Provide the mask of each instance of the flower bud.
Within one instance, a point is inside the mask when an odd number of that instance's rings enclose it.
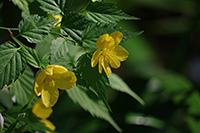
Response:
[[[26,113],[20,113],[18,116],[17,121],[20,121],[25,117]]]
[[[2,132],[4,124],[4,119],[1,113],[0,114],[0,133]]]

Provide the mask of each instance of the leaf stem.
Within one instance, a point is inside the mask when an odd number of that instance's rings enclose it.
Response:
[[[5,132],[8,133],[9,133],[13,131],[17,124],[22,118],[20,120],[19,117],[21,117],[21,114],[26,114],[24,112],[26,111],[31,103],[35,96],[35,94],[33,90],[32,93],[29,99],[29,100],[26,105],[25,104],[19,112],[17,116],[17,119],[9,126],[7,131]]]
[[[38,28],[35,23],[33,19],[30,14],[28,16],[31,22],[35,29],[37,29]]]
[[[18,28],[14,28],[2,27],[0,25],[0,29],[7,30],[20,30]]]

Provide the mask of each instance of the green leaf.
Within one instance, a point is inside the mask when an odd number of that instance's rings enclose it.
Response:
[[[76,12],[69,12],[69,13],[64,15],[62,21],[61,25],[68,28],[73,29],[83,30],[84,29],[88,26],[89,22],[86,17]]]
[[[196,118],[191,116],[186,116],[186,118],[185,119],[190,129],[190,132],[195,133],[199,133],[200,129],[200,123],[199,119]]]
[[[24,57],[18,52],[18,48],[11,42],[5,42],[4,44],[0,45],[0,78],[0,87],[1,89],[4,85],[8,85],[10,84],[17,79],[20,74],[25,70],[26,65],[26,61]]]
[[[88,54],[84,54],[78,59],[77,68],[78,78],[84,82],[79,82],[79,84],[88,88],[92,90],[98,97],[102,99],[107,107],[111,110],[106,100],[106,96],[107,84],[109,84],[108,78],[107,77],[105,73],[100,74],[98,71],[98,67],[91,68],[91,56],[90,58]]]
[[[5,89],[0,90],[0,105],[2,105],[8,109],[12,107],[13,106],[13,102],[10,93],[9,95],[9,91],[7,91],[7,88]]]
[[[54,64],[61,65],[65,67],[70,71],[73,71],[74,67],[75,69],[77,59],[84,53],[82,52],[86,52],[85,51],[83,48],[76,45],[70,44],[73,42],[69,42],[68,45],[67,44],[69,50],[67,54],[63,57],[62,57],[55,62]]]
[[[56,15],[61,13],[62,12],[58,5],[55,1],[56,0],[36,0],[41,4],[40,8],[49,14],[53,14]]]
[[[32,66],[36,68],[40,68],[42,66],[40,57],[39,56],[39,55],[36,50],[26,46],[22,43],[16,38],[12,36],[13,39],[18,43],[21,48],[20,52],[21,52],[24,57],[25,59],[26,57],[27,62]]]
[[[35,15],[31,16],[31,17],[35,23],[35,24],[37,28],[36,28],[31,24],[31,20],[27,17],[28,18],[25,18],[21,21],[20,22],[18,26],[19,28],[19,32],[21,36],[25,38],[31,43],[37,43],[43,41],[43,40],[45,37],[49,32],[53,26],[56,22],[57,20],[52,19],[48,19],[37,15]]]
[[[95,117],[103,119],[109,122],[114,128],[120,132],[122,131],[121,129],[115,122],[112,118],[109,113],[109,111],[100,99],[99,101],[98,98],[91,91],[86,89],[86,88],[80,86],[76,86],[70,89],[71,90],[66,90],[66,91],[71,99],[76,103],[77,103],[85,110],[89,112],[92,116],[97,116]]]
[[[155,76],[154,77],[156,81],[157,79],[159,87],[164,89],[165,92],[172,97],[173,102],[177,104],[186,98],[184,97],[187,96],[189,91],[191,90],[193,86],[192,83],[183,76],[179,74],[171,72],[167,72],[162,74],[158,74]]]
[[[191,93],[186,93],[189,94],[185,96],[187,96],[187,100],[186,98],[183,99],[187,101],[186,102],[188,109],[187,107],[188,114],[195,116],[199,116],[200,114],[199,112],[200,108],[200,95],[198,91],[194,91],[190,94]]]
[[[26,113],[25,118],[24,118],[20,121],[18,122],[16,126],[16,130],[19,130],[19,128],[25,125],[24,130],[29,132],[42,131],[44,132],[48,130],[49,131],[50,131],[46,126],[45,128],[45,124],[41,122],[39,122],[40,119],[35,116],[34,115],[31,111],[32,110],[28,110]],[[10,112],[5,112],[3,113],[4,119],[5,120],[4,123],[4,131],[6,131],[11,124],[15,122],[16,118],[16,116],[18,113],[20,106],[18,106],[11,108],[9,111],[12,109],[12,111]]]
[[[50,56],[50,48],[53,40],[59,37],[61,37],[57,34],[53,34],[55,31],[55,33],[59,33],[59,29],[55,27],[53,28],[52,28],[50,33],[46,36],[45,37],[42,42],[36,44],[35,48],[39,54],[42,59],[44,57],[42,56],[47,56],[48,53]]]
[[[63,12],[65,13],[66,11],[70,6],[72,2],[72,0],[56,0],[56,4],[57,3],[59,7],[62,11]]]
[[[51,57],[50,55],[51,64],[55,63],[54,62],[62,57],[65,57],[63,56],[67,55],[68,51],[68,47],[67,44],[68,46],[68,41],[67,41],[63,38],[60,37],[52,41],[52,44],[50,50],[51,48]]]
[[[30,14],[29,9],[29,5],[27,1],[28,0],[13,0],[11,1],[15,4],[13,5],[17,5],[19,8],[20,9],[26,13],[26,14]]]
[[[11,94],[16,96],[16,102],[20,105],[24,105],[28,102],[29,98],[30,97],[33,90],[34,82],[34,74],[30,67],[27,67],[23,74],[21,75],[20,76],[12,85],[14,87],[10,87],[10,90]]]
[[[86,14],[88,18],[92,20],[93,22],[98,23],[108,23],[106,24],[112,23],[116,23],[117,21],[124,20],[136,20],[140,19],[126,14],[125,13],[118,9],[112,4],[96,2],[95,3],[91,3],[87,8]]]
[[[104,34],[110,34],[116,31],[120,31],[124,35],[122,40],[121,43],[122,43],[128,39],[135,37],[141,34],[142,32],[143,31],[137,32],[129,32],[118,27],[114,25],[106,24],[92,24],[90,25],[84,30],[82,34],[82,38],[83,46],[88,47],[94,50],[96,47],[96,42],[99,37]]]
[[[138,101],[140,104],[144,105],[145,103],[135,92],[131,90],[127,84],[117,75],[113,73],[112,73],[110,77],[109,78],[111,88],[116,90],[119,91],[123,92],[128,94]]]
[[[68,35],[70,39],[71,38],[74,42],[81,43],[81,33],[83,32],[76,30],[67,28],[63,28],[62,30],[61,28],[61,33],[64,34]]]

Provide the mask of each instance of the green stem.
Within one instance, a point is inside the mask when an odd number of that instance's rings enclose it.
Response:
[[[35,29],[37,29],[38,28],[35,23],[33,19],[30,14],[28,16],[31,22]]]
[[[20,113],[22,113],[26,111],[31,103],[35,96],[35,94],[33,90],[32,93],[30,97],[28,102],[27,103],[20,111]]]
[[[0,29],[7,30],[20,30],[17,28],[13,28],[1,27],[0,25]]]
[[[32,93],[29,99],[29,100],[26,105],[24,105],[18,114],[17,117],[19,117],[20,114],[25,112],[28,108],[35,96],[35,94],[33,90]],[[19,121],[18,118],[8,127],[8,128],[6,132],[7,133],[9,133],[13,131],[17,124],[21,119]]]

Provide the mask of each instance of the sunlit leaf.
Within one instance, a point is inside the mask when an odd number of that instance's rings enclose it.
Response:
[[[0,88],[1,88],[5,85],[9,85],[18,78],[18,77],[24,70],[26,66],[26,61],[24,57],[20,54],[17,47],[11,42],[7,42],[1,45],[0,46],[0,79]]]
[[[66,91],[71,99],[76,103],[77,103],[84,109],[89,112],[92,116],[96,116],[97,117],[105,120],[109,122],[114,128],[120,132],[122,131],[118,125],[115,122],[112,118],[109,113],[109,111],[101,100],[100,100],[89,90],[83,87],[79,86],[74,86],[76,87],[69,89],[71,90],[66,90]]]
[[[32,70],[31,70],[28,66],[22,75],[20,75],[20,77],[11,85],[13,86],[9,88],[11,89],[9,89],[12,95],[16,96],[16,102],[20,105],[25,105],[28,101],[30,97],[33,90],[34,82],[34,74]]]
[[[21,21],[20,22],[18,26],[19,28],[19,32],[21,36],[25,38],[31,43],[37,43],[43,41],[44,37],[48,34],[51,29],[56,22],[57,20],[52,19],[48,19],[37,15],[33,15],[32,18],[35,23],[35,25],[38,27],[36,28],[32,25],[31,20],[28,18],[29,17],[25,18]]]
[[[112,73],[110,77],[109,78],[111,88],[116,90],[119,91],[123,92],[128,94],[138,101],[139,103],[143,105],[145,104],[143,100],[132,90],[131,90],[127,84],[117,75],[113,73]]]
[[[53,14],[56,15],[61,13],[62,12],[58,5],[55,1],[56,0],[36,0],[41,4],[40,8],[49,14]]]
[[[18,44],[21,48],[21,52],[20,50],[21,53],[30,65],[36,68],[40,68],[42,64],[41,65],[41,60],[39,56],[39,55],[36,50],[26,46],[17,39],[14,37],[12,37]]]
[[[52,41],[52,44],[50,50],[51,48],[51,59],[50,57],[51,61],[51,64],[55,63],[54,62],[62,57],[65,57],[63,56],[67,55],[68,51],[68,47],[67,44],[68,46],[67,42],[69,41],[67,41],[63,38],[60,37]]]
[[[91,3],[86,10],[87,10],[86,13],[88,17],[88,18],[97,23],[116,23],[117,21],[124,20],[138,20],[138,18],[128,15],[123,12],[115,7],[114,5],[105,3],[95,2],[96,3]]]

